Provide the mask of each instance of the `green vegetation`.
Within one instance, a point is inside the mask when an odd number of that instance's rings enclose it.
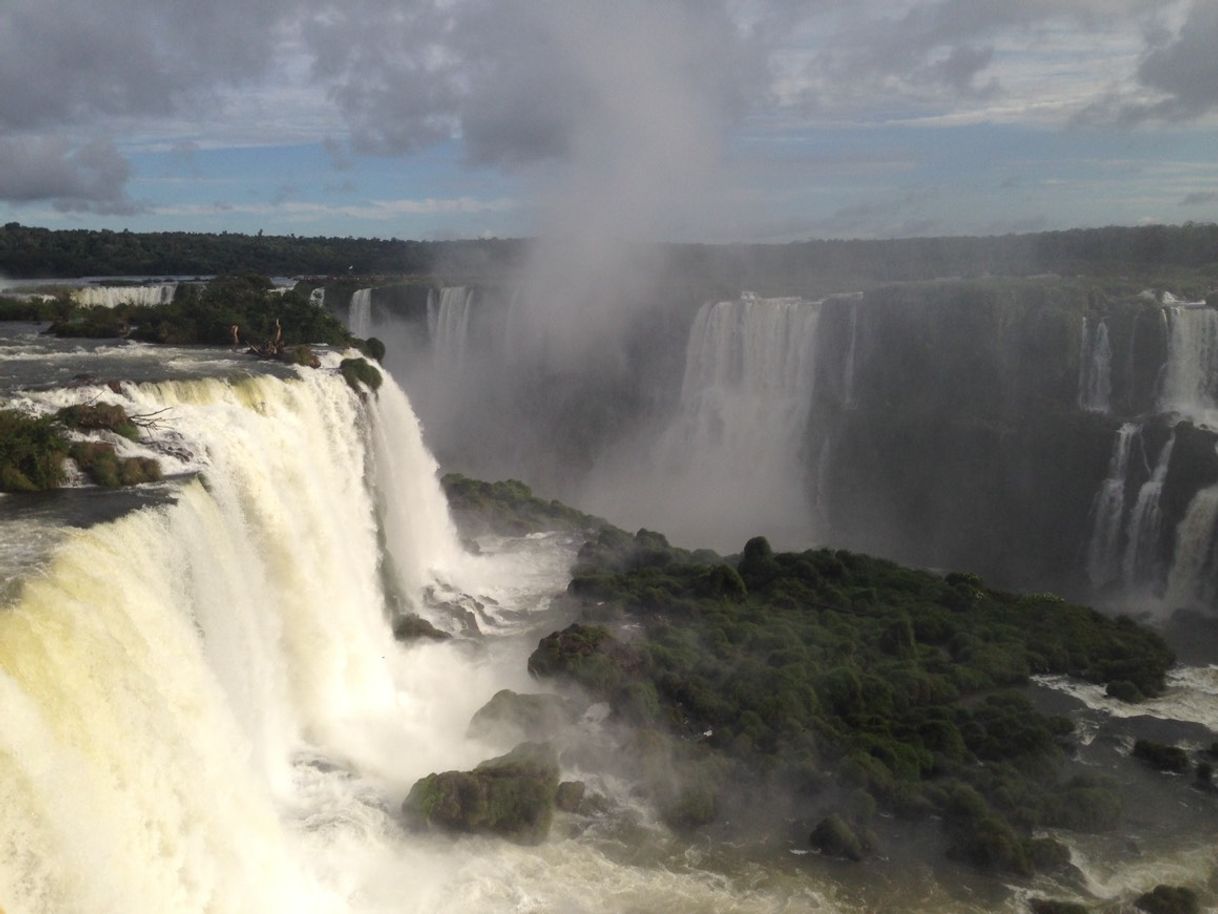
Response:
[[[135,233],[127,231],[53,230],[23,226],[14,222],[0,227],[0,274],[24,277],[70,277],[86,275],[160,275],[205,276],[237,271],[280,276],[431,272],[437,262],[502,263],[518,255],[520,242],[489,240],[442,242],[426,242],[355,238],[246,235],[233,233],[169,232]]]
[[[1069,720],[1040,714],[1020,690],[1034,673],[1065,674],[1096,683],[1131,682],[1143,696],[1159,695],[1174,656],[1158,636],[1126,619],[1112,619],[1049,594],[1018,595],[989,589],[973,574],[939,576],[856,554],[825,549],[778,555],[762,537],[750,540],[737,562],[672,548],[659,533],[628,534],[606,526],[584,547],[568,590],[588,620],[543,638],[528,664],[533,675],[568,679],[609,702],[618,716],[650,731],[674,735],[682,784],[668,791],[667,805],[695,791],[705,820],[728,785],[786,784],[809,799],[835,783],[849,805],[820,834],[829,845],[853,849],[838,822],[857,836],[876,806],[913,821],[939,815],[951,856],[979,868],[1023,874],[1061,866],[1069,856],[1057,842],[1030,839],[1036,827],[1101,830],[1116,825],[1123,805],[1114,783],[1069,771],[1061,748],[1073,731]],[[618,622],[631,623],[631,638],[614,635]]]
[[[347,358],[340,363],[340,370],[348,385],[357,392],[362,392],[361,385],[373,391],[378,390],[383,382],[383,378],[380,371],[363,358]]]
[[[218,276],[206,284],[179,285],[173,303],[156,306],[121,305],[111,309],[78,307],[51,325],[51,331],[60,336],[83,337],[110,337],[125,336],[146,342],[185,345],[189,344],[234,345],[233,327],[237,328],[241,345],[260,345],[276,339],[281,328],[283,346],[294,347],[312,343],[347,346],[352,337],[332,314],[311,304],[301,291],[273,292],[270,280],[257,274]]]
[[[581,532],[607,527],[608,521],[578,511],[555,500],[548,501],[535,496],[527,485],[515,479],[490,483],[451,473],[443,476],[442,483],[455,519],[467,533],[491,532],[507,536],[523,535],[531,532],[560,530]]]
[[[0,491],[11,492],[41,491],[58,487],[64,480],[63,460],[68,450],[68,444],[61,427],[50,417],[34,417],[15,410],[0,410]]]
[[[100,403],[74,405],[62,408],[55,414],[58,421],[68,428],[88,431],[105,430],[113,432],[133,441],[138,441],[140,436],[139,430],[121,405]]]
[[[139,440],[139,428],[121,405],[90,403],[65,407],[52,416],[35,417],[15,410],[0,410],[0,491],[15,492],[43,491],[60,487],[65,481],[64,459],[69,457],[94,484],[105,487],[128,486],[161,479],[160,463],[150,458],[119,458],[112,443],[94,440],[70,441],[66,431],[109,431],[134,441]]]
[[[109,488],[134,485],[161,479],[161,471],[158,461],[148,458],[118,458],[113,445],[103,442],[83,441],[73,443],[68,454],[81,470],[94,484]]]
[[[536,844],[545,839],[551,824],[559,782],[556,752],[548,743],[523,743],[506,755],[483,762],[470,772],[452,771],[428,775],[415,783],[403,804],[402,811],[408,822],[418,827],[463,832],[484,832],[498,835],[523,844]]]

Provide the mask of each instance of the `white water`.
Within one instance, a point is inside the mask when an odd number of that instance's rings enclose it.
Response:
[[[459,369],[465,360],[473,289],[469,287],[443,287],[437,297],[434,291],[429,292],[428,305],[428,327],[433,357],[441,368]]]
[[[1212,428],[1218,428],[1218,310],[1193,305],[1168,307],[1164,311],[1167,322],[1167,363],[1158,407],[1160,411],[1176,413]]]
[[[310,303],[319,308],[323,308],[325,304],[325,287],[315,287],[310,293],[309,299]]]
[[[669,534],[674,542],[733,551],[741,548],[748,537],[764,533],[778,546],[807,548],[815,532],[805,493],[804,450],[813,385],[819,304],[796,298],[763,299],[746,293],[740,300],[704,304],[691,327],[677,414],[660,434],[650,460],[631,459],[618,473],[623,479],[602,486],[611,495],[592,507],[626,516]]]
[[[1140,489],[1129,519],[1126,534],[1126,542],[1122,563],[1122,574],[1124,582],[1129,586],[1148,580],[1154,574],[1162,522],[1160,500],[1175,443],[1175,430],[1161,450],[1150,476]]]
[[[856,406],[855,397],[856,355],[859,327],[858,328],[861,294],[852,300],[850,306],[850,330],[849,341],[844,361],[842,392],[842,406],[846,409],[852,409]]]
[[[1121,571],[1121,534],[1126,504],[1126,490],[1130,456],[1133,443],[1141,428],[1133,423],[1125,423],[1118,430],[1107,476],[1095,498],[1092,509],[1092,531],[1088,546],[1086,565],[1088,576],[1093,586],[1100,587],[1119,578]]]
[[[715,874],[683,860],[684,844],[657,850],[665,865],[623,860],[611,838],[601,844],[557,835],[541,848],[519,848],[497,840],[408,837],[394,811],[414,780],[429,771],[469,767],[495,751],[464,736],[471,714],[501,687],[530,690],[523,662],[533,641],[512,637],[403,647],[392,640],[386,618],[377,518],[397,587],[407,589],[436,578],[486,578],[501,617],[525,621],[565,581],[572,555],[544,537],[525,540],[511,552],[476,560],[460,552],[409,402],[388,377],[378,396],[363,401],[346,386],[327,357],[325,371],[302,370],[300,379],[199,380],[124,386],[122,398],[133,412],[160,409],[205,476],[181,485],[177,501],[66,535],[51,561],[0,614],[0,901],[6,914],[178,914],[482,912],[645,910],[748,912],[834,910],[809,880],[785,873]],[[39,394],[51,408],[62,398],[90,399],[101,389]]]
[[[72,298],[77,304],[86,307],[96,307],[113,308],[123,304],[131,304],[145,306],[158,306],[172,303],[177,287],[177,283],[166,283],[140,286],[90,286],[72,291]]]
[[[1172,566],[1168,576],[1166,602],[1171,608],[1212,605],[1218,593],[1218,586],[1214,580],[1216,571],[1214,545],[1218,540],[1218,484],[1199,491],[1192,500],[1176,531]]]
[[[1092,328],[1088,318],[1084,316],[1082,325],[1078,399],[1078,404],[1081,409],[1092,412],[1107,413],[1111,411],[1111,367],[1112,355],[1107,325],[1102,319]]]
[[[372,296],[372,288],[359,289],[353,293],[349,307],[348,324],[348,329],[355,338],[366,339],[371,335],[372,318],[371,314]]]

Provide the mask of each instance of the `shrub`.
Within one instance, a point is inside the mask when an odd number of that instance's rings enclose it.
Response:
[[[13,492],[41,491],[58,487],[64,480],[63,460],[68,449],[66,439],[50,417],[34,417],[16,410],[0,410],[0,491]]]
[[[361,385],[373,391],[378,390],[383,381],[380,371],[362,358],[351,358],[342,360],[340,364],[340,371],[349,386],[357,392],[361,392]]]

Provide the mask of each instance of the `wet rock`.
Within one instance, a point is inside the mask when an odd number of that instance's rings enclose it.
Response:
[[[406,642],[424,639],[439,641],[451,639],[451,635],[439,629],[428,620],[418,615],[406,615],[398,618],[393,624],[393,633],[396,640]]]
[[[1085,906],[1074,902],[1060,900],[1033,898],[1028,901],[1030,910],[1035,914],[1087,914],[1088,910]]]
[[[853,861],[862,861],[870,850],[865,840],[861,837],[839,815],[833,814],[821,820],[811,834],[809,840],[814,849],[827,856],[837,857]]]
[[[539,844],[548,834],[553,815],[558,787],[558,769],[556,753],[548,743],[523,743],[506,755],[485,761],[469,772],[452,771],[428,775],[413,786],[402,807],[403,814],[411,826],[457,832],[494,834],[521,844]]]
[[[558,785],[555,801],[556,808],[566,812],[579,812],[585,796],[586,788],[585,783],[578,781],[565,781]]]
[[[1135,902],[1135,906],[1148,914],[1199,914],[1200,908],[1198,896],[1194,891],[1185,887],[1171,886],[1159,884],[1150,892],[1142,895]]]
[[[471,720],[468,731],[471,737],[483,739],[501,737],[541,740],[552,738],[557,732],[574,721],[578,710],[570,700],[554,694],[521,694],[505,688],[495,694],[490,701],[476,712]]]

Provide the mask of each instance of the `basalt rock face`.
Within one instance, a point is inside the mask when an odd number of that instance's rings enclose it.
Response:
[[[1077,280],[941,282],[899,285],[824,303],[818,340],[818,376],[805,438],[808,501],[819,514],[825,541],[921,565],[970,569],[1010,586],[1056,589],[1087,597],[1118,588],[1164,595],[1177,555],[1177,531],[1199,493],[1218,479],[1217,437],[1203,425],[1214,395],[1209,366],[1198,356],[1211,329],[1211,311],[1149,296],[1113,296]],[[1107,519],[1097,516],[1100,491],[1115,472],[1114,444],[1126,424],[1134,445],[1111,488]],[[1099,575],[1087,565],[1101,523],[1107,523],[1110,574]]]

